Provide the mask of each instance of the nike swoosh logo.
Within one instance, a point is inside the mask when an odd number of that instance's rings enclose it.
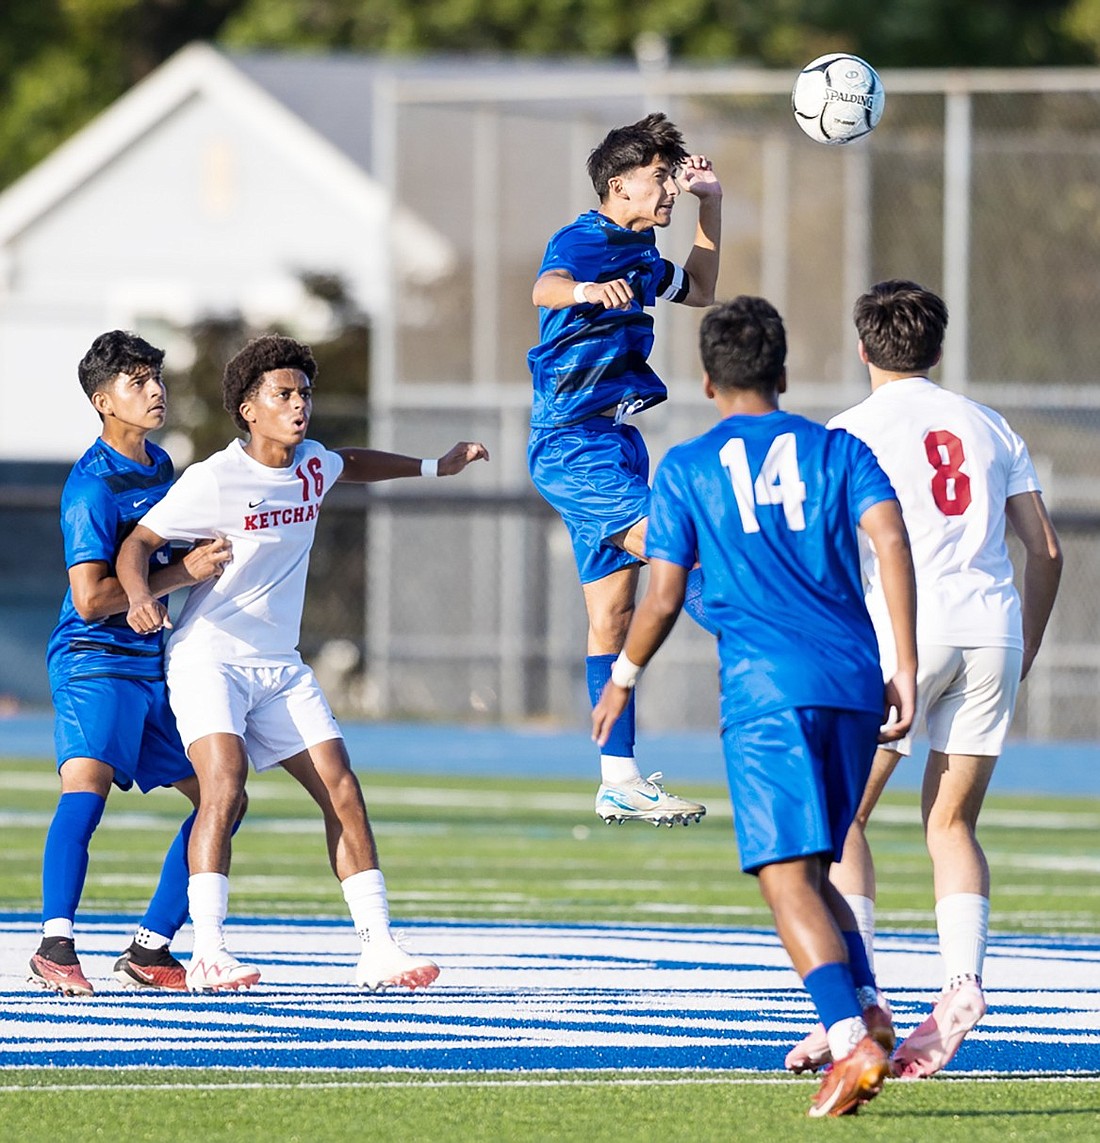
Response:
[[[148,498],[149,497],[145,497],[139,500],[133,501],[133,507],[136,508],[142,505],[147,502]]]
[[[249,501],[249,507],[254,508],[258,506],[264,502],[264,498],[260,498],[254,501]]]

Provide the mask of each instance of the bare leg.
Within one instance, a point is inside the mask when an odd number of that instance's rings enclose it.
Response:
[[[639,571],[637,565],[621,569],[605,577],[582,586],[588,620],[587,655],[616,655],[621,651],[634,611]]]
[[[934,750],[929,753],[922,790],[922,814],[925,824],[926,842],[933,865],[935,896],[937,901],[951,894],[968,893],[989,897],[990,881],[988,865],[976,834],[977,820],[997,759],[991,756],[949,755]]]
[[[824,862],[817,856],[763,866],[759,873],[760,890],[773,915],[778,935],[796,970],[803,978],[823,964],[847,962],[848,956],[837,918],[825,895],[826,878]]]
[[[874,900],[876,895],[876,886],[873,858],[866,840],[866,824],[901,756],[895,751],[879,748],[876,753],[869,778],[854,820],[846,836],[842,860],[831,867],[830,876],[833,885],[845,896],[859,895]]]
[[[201,793],[188,850],[188,864],[192,875],[209,872],[227,875],[230,865],[232,828],[244,812],[248,760],[243,741],[235,735],[217,732],[199,739],[191,745],[188,751]]]
[[[330,864],[337,878],[342,881],[353,874],[378,867],[377,850],[358,779],[352,769],[343,739],[333,739],[313,746],[280,764],[308,791],[323,813]]]

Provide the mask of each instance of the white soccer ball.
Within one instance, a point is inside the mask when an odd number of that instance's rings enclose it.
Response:
[[[804,67],[797,77],[792,93],[792,108],[796,122],[811,139],[826,144],[844,144],[852,142],[870,133],[880,121],[885,101],[885,92],[879,76],[867,62],[856,56],[843,53],[833,53],[819,57]]]

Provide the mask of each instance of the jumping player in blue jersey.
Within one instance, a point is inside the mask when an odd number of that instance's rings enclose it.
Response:
[[[527,460],[536,489],[560,514],[570,533],[588,616],[586,673],[591,702],[599,699],[633,614],[649,509],[649,460],[643,438],[627,418],[667,399],[667,388],[647,362],[653,343],[653,316],[646,311],[659,299],[699,307],[713,304],[719,265],[722,187],[705,156],[688,154],[680,131],[662,114],[651,114],[636,124],[612,130],[590,155],[587,169],[600,203],[551,237],[532,294],[540,313],[540,342],[527,355],[535,389]],[[595,809],[606,822],[639,819],[655,823],[700,820],[706,807],[665,792],[658,773],[642,779],[634,757],[634,709],[632,700],[601,754],[601,781]],[[653,231],[669,225],[674,205],[682,190],[698,199],[699,213],[694,243],[683,267],[660,257]],[[701,621],[697,573],[689,590],[689,611]]]
[[[778,410],[778,397],[785,389],[786,336],[781,317],[765,299],[741,297],[708,312],[700,329],[705,388],[723,418],[708,433],[671,449],[655,473],[647,541],[650,581],[593,717],[594,739],[605,744],[642,669],[666,638],[682,608],[689,574],[697,562],[703,571],[703,605],[719,637],[722,735],[742,868],[756,875],[784,946],[813,999],[828,1035],[834,1061],[809,1111],[812,1117],[848,1114],[882,1090],[895,1037],[888,1012],[879,1006],[877,987],[852,913],[828,879],[860,801],[877,743],[902,737],[912,721],[915,702],[915,588],[909,544],[895,493],[869,448],[855,437]],[[898,656],[896,672],[884,688],[875,633],[864,602],[857,531],[862,527],[876,548]],[[895,720],[879,727],[893,707]]]
[[[75,952],[73,922],[87,873],[89,844],[113,784],[126,790],[136,783],[143,792],[164,785],[176,785],[197,807],[199,786],[184,752],[168,705],[160,634],[138,635],[126,624],[127,599],[115,575],[115,557],[123,539],[153,503],[159,501],[173,481],[173,466],[167,454],[145,437],[165,424],[166,392],[161,376],[164,353],[135,335],[114,330],[97,338],[78,366],[80,384],[103,422],[101,435],[72,469],[62,493],[61,521],[70,586],[48,646],[47,659],[55,716],[55,737],[61,793],[46,839],[43,861],[43,939],[30,964],[30,982],[65,995],[93,995]],[[183,824],[166,856],[157,888],[131,946],[115,963],[115,976],[129,987],[185,990],[184,967],[171,955],[168,944],[187,917],[187,842],[194,813]],[[159,595],[218,576],[230,554],[226,541],[198,547],[174,564],[166,547],[155,553],[150,577]]]

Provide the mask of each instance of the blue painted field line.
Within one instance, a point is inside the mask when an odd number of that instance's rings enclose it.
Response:
[[[249,993],[215,996],[123,992],[109,976],[114,957],[132,933],[130,917],[88,916],[77,927],[82,962],[98,993],[88,1001],[64,999],[26,988],[26,960],[36,940],[37,919],[28,913],[0,915],[0,1067],[52,1066],[357,1069],[396,1068],[421,1071],[652,1070],[775,1072],[786,1051],[815,1021],[807,998],[772,933],[738,928],[554,925],[418,921],[404,926],[409,945],[436,958],[443,969],[438,985],[423,993],[363,993],[350,985],[358,945],[348,922],[326,919],[252,918],[232,925],[229,945],[263,971],[261,983]],[[986,969],[990,1013],[965,1042],[949,1071],[989,1074],[1100,1074],[1100,939],[1016,936],[992,939]],[[878,972],[903,1034],[922,1019],[935,995],[940,967],[931,934],[885,934],[878,940]]]

